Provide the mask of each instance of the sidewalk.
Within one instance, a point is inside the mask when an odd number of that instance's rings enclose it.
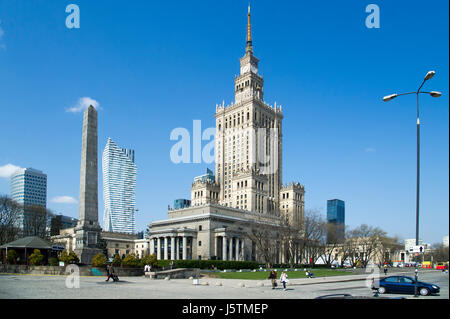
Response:
[[[379,274],[370,273],[366,273],[358,275],[351,275],[335,276],[311,278],[303,278],[289,279],[288,286],[302,286],[306,285],[330,283],[345,282],[355,281],[370,280],[378,275],[379,279],[390,276],[401,275],[414,277],[414,270],[407,271],[402,271],[388,272],[387,276],[385,276],[382,270]],[[199,285],[203,285],[207,282],[210,287],[220,283],[224,286],[235,286],[243,285],[248,288],[254,288],[264,286],[270,286],[271,284],[269,280],[233,279],[205,278],[201,278],[199,281]],[[440,272],[440,270],[423,270],[419,272],[419,275],[425,272]]]

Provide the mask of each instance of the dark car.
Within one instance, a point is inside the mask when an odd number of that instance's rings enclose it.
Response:
[[[411,277],[405,276],[390,276],[384,278],[379,281],[379,287],[378,292],[383,294],[384,293],[394,293],[415,294],[415,279]],[[440,292],[440,287],[434,284],[417,281],[417,288],[419,293],[424,296],[432,294],[436,294]]]

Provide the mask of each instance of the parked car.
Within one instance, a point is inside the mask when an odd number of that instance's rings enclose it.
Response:
[[[414,294],[415,290],[415,282],[414,278],[406,276],[391,276],[383,278],[379,282],[379,287],[378,292],[382,294],[385,293],[395,293]],[[418,281],[417,284],[418,292],[424,296],[432,294],[436,294],[440,292],[440,287],[434,284]]]

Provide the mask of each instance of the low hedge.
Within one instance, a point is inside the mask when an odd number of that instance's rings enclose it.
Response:
[[[255,269],[259,268],[259,263],[255,262],[247,261],[234,261],[212,260],[174,260],[174,268],[191,268],[210,269],[214,267],[220,270],[229,269],[237,270],[242,269]],[[157,268],[166,268],[170,266],[171,260],[157,260]]]
[[[318,264],[313,265],[309,264],[295,264],[293,265],[294,267],[292,268],[303,269],[308,269],[312,268],[321,269],[328,269],[332,266],[323,264],[317,265]],[[270,268],[282,268],[287,269],[291,268],[289,264],[275,264]],[[265,268],[264,266],[263,268]]]

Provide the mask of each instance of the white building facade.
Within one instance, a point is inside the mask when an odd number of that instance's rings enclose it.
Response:
[[[103,152],[102,160],[103,180],[104,216],[103,217],[103,230],[107,232],[115,232],[131,234],[135,233],[135,197],[136,185],[137,167],[134,161],[134,150],[120,148],[110,137]]]

